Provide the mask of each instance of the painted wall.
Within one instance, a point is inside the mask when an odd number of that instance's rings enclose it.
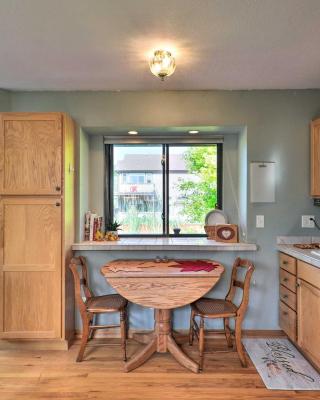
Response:
[[[315,229],[301,229],[301,214],[313,214],[320,217],[319,208],[314,207],[309,195],[309,121],[320,114],[320,90],[306,90],[304,91],[216,91],[172,92],[168,91],[156,92],[16,92],[11,94],[11,111],[64,111],[70,113],[81,127],[122,127],[126,128],[205,125],[240,125],[246,127],[246,141],[244,135],[239,141],[238,161],[233,160],[234,169],[238,167],[240,178],[236,192],[242,191],[238,201],[247,209],[247,224],[248,240],[258,243],[260,250],[250,256],[256,264],[249,312],[245,322],[245,328],[278,329],[278,265],[275,244],[277,235],[318,235]],[[275,161],[277,178],[276,202],[272,204],[246,204],[247,163],[256,160]],[[97,151],[100,139],[89,140],[89,187],[96,201],[100,202],[96,182],[104,182],[101,169],[95,170],[95,166],[101,167],[101,152]],[[108,258],[118,257],[119,253],[87,253],[92,271],[92,278],[99,293],[105,292],[108,288],[101,279],[98,269]],[[134,311],[131,318],[136,327],[144,327],[150,323],[150,312],[139,310],[138,314]],[[209,255],[224,262],[228,268],[228,274],[233,260],[236,254],[215,254]],[[176,327],[185,327],[188,319],[186,310],[177,310],[176,315]],[[255,229],[255,217],[258,213],[265,215],[265,229]],[[226,278],[213,293],[222,296],[226,285]],[[131,253],[127,252],[126,257],[139,256],[137,252]],[[88,200],[91,207],[93,200]]]
[[[11,98],[10,96],[10,92],[9,92],[5,90],[1,90],[0,88],[0,111],[4,112],[5,111],[10,111],[11,107],[11,101],[10,103]]]

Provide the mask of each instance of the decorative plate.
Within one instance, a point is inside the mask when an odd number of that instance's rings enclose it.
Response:
[[[227,216],[220,210],[214,209],[207,214],[205,218],[205,225],[212,225],[223,224],[227,224],[228,222]]]

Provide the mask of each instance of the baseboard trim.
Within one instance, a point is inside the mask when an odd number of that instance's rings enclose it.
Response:
[[[68,350],[74,340],[50,339],[45,340],[43,339],[0,339],[0,350],[64,350]]]
[[[0,350],[18,349],[31,350],[68,350],[72,343],[81,339],[83,333],[79,330],[76,330],[74,337],[67,340],[53,339],[0,339]],[[286,337],[285,333],[281,330],[242,330],[242,337],[254,337],[258,338],[269,337]],[[94,339],[116,339],[120,338],[120,328],[109,328],[111,329],[97,330],[94,335]],[[224,334],[222,330],[206,330],[206,336],[210,338],[217,338]],[[134,333],[150,333],[153,331],[151,330],[129,329],[128,335],[131,339]],[[178,330],[176,331],[182,335],[187,335],[189,330]]]
[[[255,337],[259,338],[268,337],[286,337],[285,333],[281,330],[242,330],[242,337]],[[97,330],[94,335],[94,338],[120,338],[120,328],[110,328],[103,330]],[[224,334],[223,330],[212,330],[208,329],[210,330],[206,330],[206,336],[214,338],[215,337],[219,337]],[[142,332],[147,333],[152,333],[152,330],[129,329],[128,336],[132,339],[133,334]],[[82,331],[76,329],[75,335],[75,339],[81,339],[82,335]],[[189,330],[177,330],[177,332],[183,335],[187,335]]]

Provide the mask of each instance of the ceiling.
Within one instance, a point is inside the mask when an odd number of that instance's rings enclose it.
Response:
[[[320,0],[54,0],[1,0],[0,10],[0,88],[16,90],[194,90],[225,89],[283,89],[320,88]],[[176,72],[163,83],[149,72],[147,60],[151,51],[162,47],[171,48],[177,59]]]

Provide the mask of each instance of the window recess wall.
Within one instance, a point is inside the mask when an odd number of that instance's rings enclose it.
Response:
[[[107,143],[105,148],[106,164],[105,214],[107,220],[114,219],[122,224],[122,235],[146,235],[167,236],[173,233],[173,228],[181,228],[181,235],[192,236],[204,235],[203,226],[206,213],[215,207],[222,208],[222,143],[211,143],[207,144],[197,143],[164,144],[156,143],[135,143],[129,140],[125,143]]]

